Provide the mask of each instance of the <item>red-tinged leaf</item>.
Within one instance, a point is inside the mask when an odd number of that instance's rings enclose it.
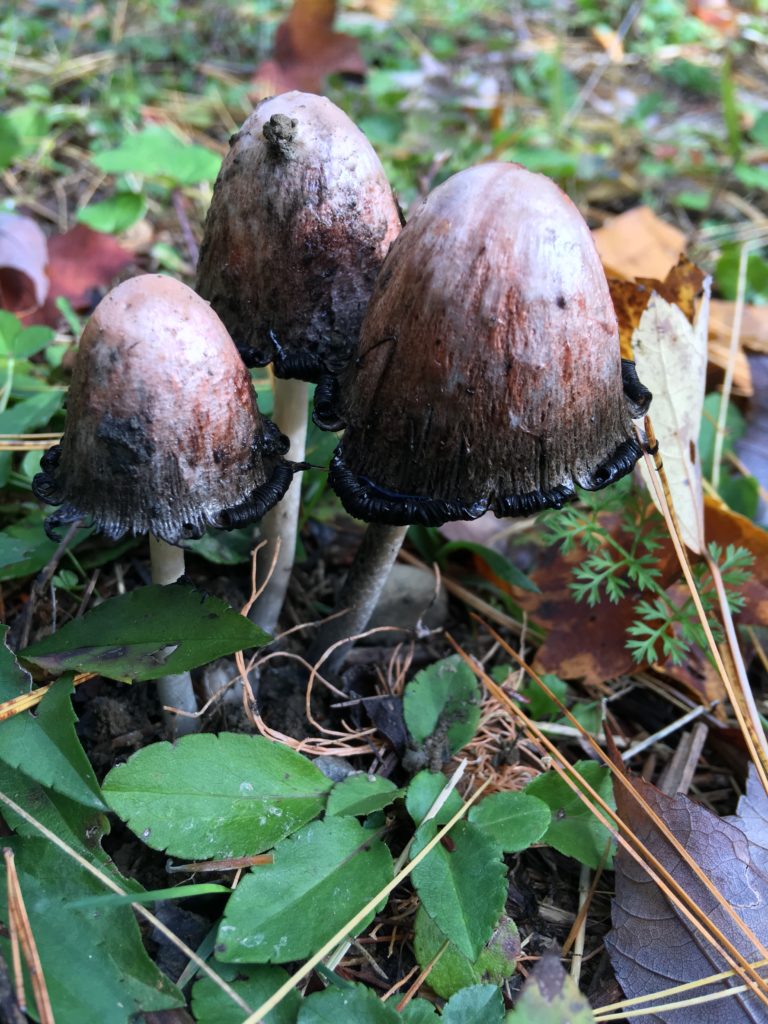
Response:
[[[366,67],[354,37],[333,31],[336,8],[335,0],[295,0],[286,19],[276,31],[273,59],[261,64],[254,75],[254,81],[261,86],[263,96],[296,89],[307,92],[322,93],[324,80],[328,74],[341,73],[362,77],[366,72]]]
[[[134,258],[132,253],[125,249],[110,235],[95,231],[84,225],[80,224],[64,234],[54,236],[48,241],[50,287],[46,302],[38,311],[23,321],[28,324],[41,323],[55,326],[61,317],[54,301],[59,297],[65,297],[76,311],[90,311],[100,299],[102,293],[111,283],[118,274],[131,264]]]
[[[48,262],[48,250],[46,237],[37,223],[29,217],[8,212],[0,214],[0,307],[20,316],[35,312],[44,302],[49,291],[49,282],[46,270]]]
[[[668,900],[648,874],[621,848],[616,857],[616,894],[612,908],[613,928],[605,942],[619,983],[628,997],[638,997],[681,983],[703,978],[727,969],[728,964]],[[761,850],[735,818],[723,819],[681,794],[670,797],[639,778],[633,784],[762,944],[768,943],[768,876],[760,870]],[[705,913],[707,920],[717,927],[748,960],[759,960],[758,950],[683,861],[637,803],[620,785],[616,787],[616,802],[621,817]],[[719,1000],[677,1010],[659,1011],[637,1018],[639,1024],[668,1021],[673,1024],[752,1024],[766,1020],[766,1007],[751,993],[739,993],[729,997],[726,1004]],[[741,980],[734,978],[696,988],[699,996],[738,986]]]

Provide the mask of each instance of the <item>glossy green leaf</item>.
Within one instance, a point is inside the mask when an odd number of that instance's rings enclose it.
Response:
[[[168,129],[160,126],[151,126],[130,136],[118,148],[90,156],[92,163],[107,174],[134,173],[166,179],[181,185],[192,185],[204,181],[215,181],[222,160],[216,153],[202,146],[185,142]]]
[[[446,844],[439,844],[413,869],[412,879],[424,907],[445,934],[471,962],[475,960],[490,937],[503,909],[507,892],[506,869],[500,858],[499,846],[476,826],[461,820],[446,837]],[[412,857],[433,837],[437,829],[435,821],[428,821],[418,829],[412,849]]]
[[[525,849],[540,839],[546,833],[551,821],[551,811],[547,804],[541,800],[521,792],[502,792],[489,795],[473,806],[468,813],[468,820],[477,826],[500,846],[505,853],[517,852]]]
[[[91,671],[121,681],[147,680],[188,670],[245,648],[262,646],[270,640],[266,633],[219,599],[182,584],[148,586],[108,600],[78,619],[68,623],[52,635],[19,653],[22,657],[54,673],[70,669],[81,672]]]
[[[408,1024],[437,1024],[439,1017],[435,1006],[426,999],[417,998],[408,1003],[401,1012],[401,1019]]]
[[[217,972],[254,1010],[272,996],[288,979],[289,975],[284,969],[272,966],[216,964]],[[244,1013],[220,987],[208,978],[200,978],[192,988],[192,1009],[196,1024],[242,1024]],[[296,989],[291,989],[276,1008],[268,1013],[263,1019],[264,1024],[294,1024],[302,1001]]]
[[[447,779],[443,774],[424,770],[414,776],[407,788],[406,797],[406,808],[415,825],[420,825],[447,783]],[[440,825],[447,823],[460,808],[462,804],[461,798],[454,788],[449,794],[444,803],[435,816],[435,821]]]
[[[415,742],[421,745],[429,739],[445,747],[448,756],[456,752],[472,738],[479,722],[480,687],[472,671],[457,654],[437,662],[421,671],[406,686],[403,701],[403,711],[407,727]]]
[[[26,711],[0,722],[0,761],[12,768],[21,771],[44,786],[53,788],[64,795],[87,806],[100,809],[106,808],[92,768],[75,733],[76,718],[71,704],[72,678],[62,678],[50,689],[33,713]],[[19,665],[5,643],[8,627],[0,625],[0,700],[10,699],[31,690],[31,678]]]
[[[462,989],[453,996],[443,1009],[441,1017],[442,1024],[502,1024],[504,1016],[504,1004],[500,989],[494,985],[481,984]]]
[[[76,899],[105,892],[102,884],[46,839],[5,839],[4,844],[13,848],[20,883],[57,1024],[81,1024],[85,1021],[97,1021],[101,1024],[129,1024],[141,1013],[185,1005],[183,998],[173,985],[153,964],[145,951],[133,911],[129,907],[78,909],[71,905]],[[6,916],[5,871],[0,880],[0,915]],[[87,984],[77,982],[84,977],[87,964]]]
[[[296,1024],[398,1024],[402,1019],[393,1006],[380,1000],[374,990],[361,985],[354,985],[342,988],[329,988],[322,992],[314,993],[303,1000]]]
[[[594,1024],[594,1018],[588,1003],[571,978],[563,969],[558,958],[548,954],[539,961],[523,988],[521,995],[514,1008],[505,1018],[505,1024],[586,1024]]]
[[[392,879],[393,871],[392,858],[386,846],[353,818],[342,817],[313,822],[275,847],[272,864],[257,867],[241,880],[227,905],[217,938],[216,956],[226,962],[282,963],[309,956],[319,948]],[[357,930],[373,918],[373,912]]]
[[[308,760],[288,748],[259,737],[231,733],[190,735],[174,743],[155,743],[135,753],[126,763],[111,770],[103,783],[104,797],[115,812],[150,846],[181,858],[210,859],[243,856],[266,850],[319,814],[332,783]]]
[[[542,800],[549,806],[552,816],[551,824],[543,837],[543,842],[595,869],[600,864],[611,838],[608,831],[582,802],[578,796],[558,774],[552,771],[535,778],[527,787],[525,792]],[[610,806],[615,807],[613,796],[610,773],[607,767],[591,761],[579,761],[575,765],[576,770],[600,795]]]
[[[365,815],[388,806],[403,793],[390,780],[361,772],[349,776],[334,786],[329,796],[326,811],[326,815]]]
[[[125,230],[131,226],[143,215],[145,208],[145,199],[140,193],[128,192],[120,192],[101,202],[90,204],[78,211],[76,219],[94,230],[106,233],[118,233]]]

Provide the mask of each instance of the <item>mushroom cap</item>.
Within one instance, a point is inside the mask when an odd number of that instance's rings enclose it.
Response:
[[[273,363],[276,376],[315,380],[327,372],[336,372],[347,362],[356,347],[360,327],[376,275],[402,223],[399,209],[378,157],[365,136],[341,110],[325,97],[293,91],[261,102],[232,139],[216,183],[199,258],[196,289],[220,315],[248,365]]]
[[[624,371],[629,397],[625,396],[617,323],[605,276],[588,228],[574,204],[550,179],[510,163],[487,163],[455,174],[427,197],[394,243],[378,278],[361,333],[358,356],[334,388],[346,430],[331,465],[331,482],[348,510],[360,518],[394,524],[419,523],[434,525],[454,519],[473,519],[491,508],[498,516],[527,515],[546,507],[558,507],[574,496],[574,484],[597,490],[630,471],[641,453],[630,422],[651,400],[628,364]],[[321,394],[320,426],[332,403],[328,390]]]
[[[282,497],[292,478],[292,467],[281,458],[289,442],[259,412],[249,374],[225,328],[209,304],[182,283],[163,275],[145,275],[129,279],[112,290],[97,306],[82,334],[69,395],[66,429],[61,443],[47,452],[32,486],[39,499],[62,507],[46,519],[46,531],[53,536],[59,525],[85,518],[110,537],[149,532],[171,544],[201,536],[207,526],[231,528],[259,518]]]

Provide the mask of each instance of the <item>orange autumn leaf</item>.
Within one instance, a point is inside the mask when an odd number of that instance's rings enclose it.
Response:
[[[609,275],[621,278],[651,277],[662,280],[679,259],[685,248],[685,236],[678,229],[662,220],[648,207],[636,207],[610,220],[602,227],[592,232],[601,260]]]

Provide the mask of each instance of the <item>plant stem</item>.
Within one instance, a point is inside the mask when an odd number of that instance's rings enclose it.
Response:
[[[346,637],[352,636],[364,631],[374,610],[405,537],[408,527],[373,523],[368,526],[338,597],[336,606],[337,610],[347,608],[347,612],[327,622],[320,628],[308,655],[309,663],[315,663],[330,646]],[[324,664],[323,672],[332,671],[340,664],[348,645],[342,645]]]
[[[185,573],[184,550],[150,535],[149,541],[150,547],[151,579],[154,584],[167,585],[176,581]],[[198,712],[197,704],[189,672],[157,678],[158,695],[163,704],[189,712]],[[164,710],[163,714],[167,729],[174,737],[182,736],[199,730],[199,719],[176,715]]]
[[[279,540],[279,551],[273,573],[262,594],[252,607],[249,618],[267,632],[273,634],[277,626],[294,563],[301,496],[302,473],[296,473],[284,498],[265,515],[260,524],[261,537],[268,542],[259,556],[257,586],[263,584],[272,562]],[[308,387],[306,382],[274,378],[274,422],[289,439],[290,446],[287,458],[295,462],[304,462],[308,415]]]

